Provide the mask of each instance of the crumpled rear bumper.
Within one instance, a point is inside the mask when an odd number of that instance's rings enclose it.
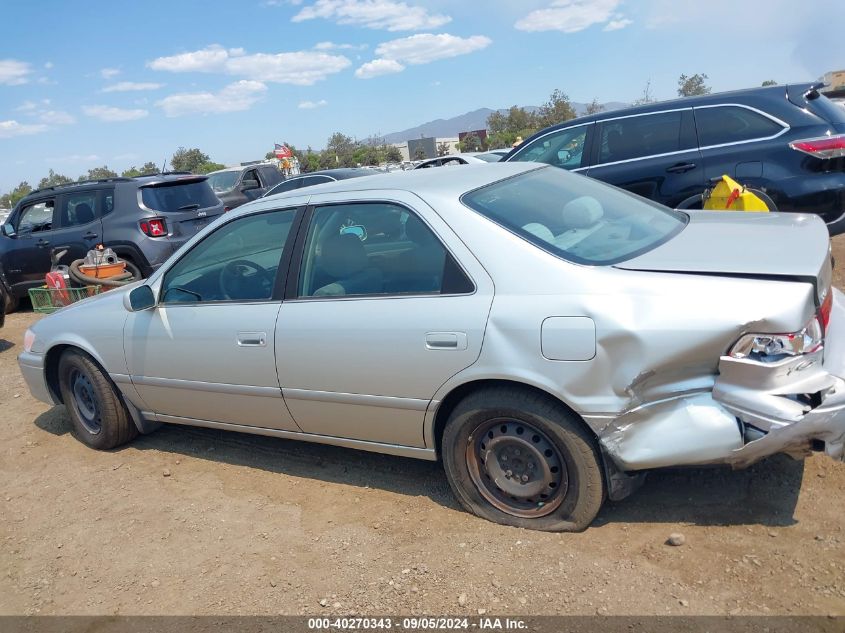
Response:
[[[823,351],[770,364],[724,357],[720,361],[720,374],[713,387],[713,399],[745,424],[745,446],[732,452],[727,461],[740,467],[772,454],[782,452],[799,454],[808,450],[814,441],[824,443],[824,452],[835,459],[845,460],[845,295],[833,288],[833,306]]]
[[[806,455],[812,449],[821,450],[834,459],[845,460],[845,295],[834,289],[831,317],[827,330],[824,349],[816,353],[792,358],[776,363],[763,363],[724,356],[720,358],[719,374],[713,378],[712,389],[699,389],[636,407],[622,413],[600,431],[599,436],[603,449],[620,470],[633,471],[679,465],[725,464],[743,467],[777,453],[787,453],[797,457]]]

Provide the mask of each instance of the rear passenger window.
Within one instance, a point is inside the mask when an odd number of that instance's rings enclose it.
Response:
[[[653,113],[606,121],[601,124],[599,163],[608,163],[674,152],[681,149],[680,137],[681,129],[682,111]]]
[[[472,284],[434,233],[420,218],[403,207],[387,203],[320,206],[315,210],[308,233],[300,275],[299,297],[312,297],[358,295],[453,294],[473,292]]]
[[[60,227],[68,227],[82,225],[92,222],[96,219],[96,215],[95,211],[98,192],[94,191],[89,191],[75,194],[69,194],[64,197],[60,217]]]
[[[700,107],[694,109],[700,147],[704,147],[770,137],[776,135],[784,129],[780,124],[757,112],[745,108],[734,106],[719,106],[715,107]]]

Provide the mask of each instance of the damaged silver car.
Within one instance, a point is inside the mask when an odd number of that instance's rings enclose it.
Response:
[[[606,497],[617,500],[631,493],[647,470],[672,466],[726,463],[740,468],[777,452],[802,457],[815,449],[841,461],[845,447],[845,310],[842,294],[832,288],[828,232],[819,217],[801,214],[678,212],[564,170],[527,163],[504,163],[453,170],[423,170],[342,181],[261,199],[220,218],[191,240],[146,281],[85,300],[37,322],[26,334],[19,365],[35,397],[67,408],[75,436],[93,448],[111,449],[164,423],[201,426],[442,461],[451,486],[464,508],[491,521],[540,530],[583,530],[591,523]]]

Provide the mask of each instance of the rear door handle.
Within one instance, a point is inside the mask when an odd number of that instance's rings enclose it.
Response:
[[[672,173],[684,173],[693,169],[696,167],[696,163],[678,163],[667,168],[665,172]]]
[[[426,349],[433,350],[447,350],[458,351],[467,349],[467,337],[466,333],[460,332],[431,332],[426,334],[425,339],[425,343]]]
[[[97,238],[98,234],[91,232],[89,232],[84,235],[83,234],[83,239],[88,240],[93,240]]]
[[[40,248],[45,248],[49,246],[50,242],[41,238],[36,242],[36,246]]]
[[[239,332],[237,335],[237,345],[243,347],[265,347],[267,343],[267,336],[265,332]]]

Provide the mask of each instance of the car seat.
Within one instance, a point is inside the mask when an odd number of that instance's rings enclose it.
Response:
[[[332,235],[323,242],[320,260],[320,266],[326,274],[336,280],[319,288],[312,294],[316,296],[367,294],[379,294],[383,292],[383,281],[381,271],[377,268],[370,266],[368,258],[363,244],[357,236],[352,234]]]

